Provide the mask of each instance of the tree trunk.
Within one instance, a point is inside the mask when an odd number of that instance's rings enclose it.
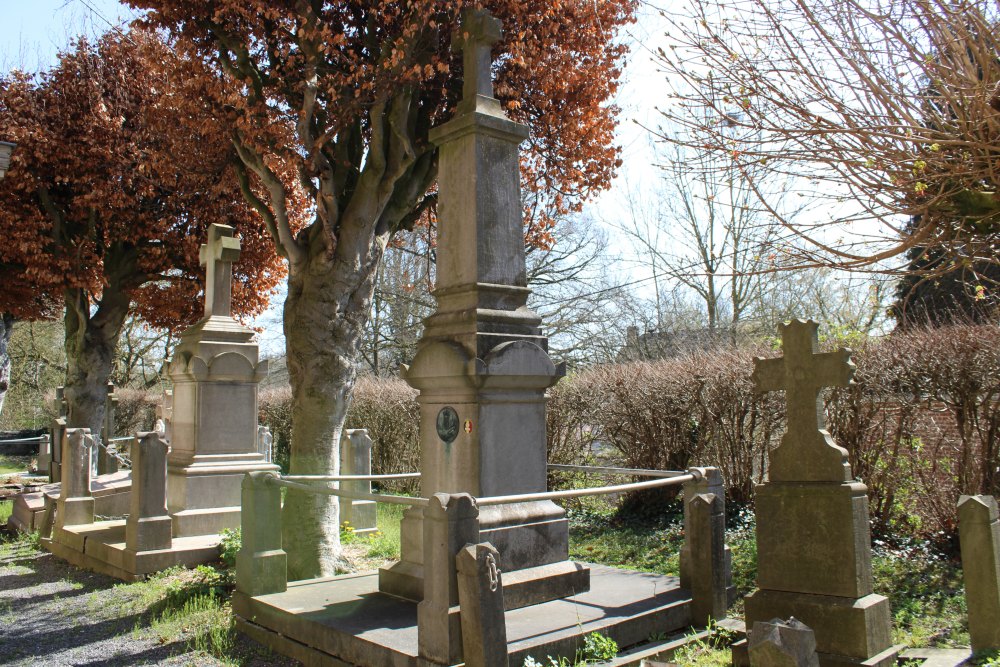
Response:
[[[92,314],[88,293],[81,289],[68,289],[65,294],[66,308],[64,320],[65,326],[65,348],[67,359],[67,375],[65,385],[65,397],[68,409],[67,423],[69,427],[88,427],[94,435],[100,432],[103,424],[107,386],[113,367],[113,357],[129,308],[129,299],[124,293],[111,287],[106,287],[96,309]]]
[[[9,388],[11,365],[11,360],[9,356],[8,347],[11,336],[14,323],[14,316],[8,313],[0,313],[0,414],[2,414],[6,394]]]
[[[342,233],[338,241],[336,255],[330,259],[324,251],[314,250],[306,261],[290,269],[288,295],[284,309],[287,362],[293,394],[290,473],[295,474],[340,474],[339,446],[350,398],[356,379],[356,362],[369,316],[378,268],[389,234],[373,236],[369,225],[355,240]],[[297,580],[333,575],[341,563],[339,532],[339,508],[337,498],[288,490],[283,512],[283,546],[288,555],[288,579]]]

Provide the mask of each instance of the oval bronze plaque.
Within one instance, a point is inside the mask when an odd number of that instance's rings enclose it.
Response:
[[[439,437],[445,444],[451,444],[457,438],[459,431],[459,418],[457,413],[454,408],[448,406],[441,409],[437,415],[436,426]]]

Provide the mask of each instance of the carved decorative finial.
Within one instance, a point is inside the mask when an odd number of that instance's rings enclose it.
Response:
[[[209,228],[207,243],[200,246],[200,263],[206,267],[205,308],[204,313],[206,317],[214,315],[231,316],[232,274],[232,264],[240,258],[240,240],[235,238],[233,227],[213,223]]]
[[[454,41],[455,47],[463,52],[463,61],[464,73],[462,109],[476,108],[476,97],[493,98],[493,90],[491,70],[492,62],[491,46],[501,39],[502,33],[500,21],[492,16],[490,12],[484,9],[467,8],[461,12],[461,24]]]

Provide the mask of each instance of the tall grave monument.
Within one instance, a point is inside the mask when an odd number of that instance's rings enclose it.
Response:
[[[821,667],[864,665],[883,667],[894,666],[897,652],[891,645],[890,609],[887,598],[873,593],[867,486],[853,480],[846,450],[836,445],[823,424],[821,393],[824,387],[849,385],[854,372],[848,349],[818,354],[817,322],[796,320],[780,327],[784,358],[755,360],[754,383],[759,391],[785,390],[787,399],[787,430],[778,448],[771,452],[767,483],[757,487],[756,504],[759,589],[746,598],[746,625],[793,617],[813,629]]]
[[[232,265],[240,256],[240,244],[231,227],[213,223],[209,229],[207,243],[201,247],[201,263],[206,266],[205,310],[203,318],[183,333],[168,369],[173,388],[167,500],[175,537],[217,534],[223,529],[239,527],[242,476],[247,472],[279,469],[266,461],[257,450],[257,401],[258,383],[266,374],[268,362],[259,360],[253,332],[231,317],[231,297]]]
[[[479,497],[546,491],[545,393],[565,372],[550,359],[539,316],[526,306],[528,296],[519,179],[518,145],[528,137],[528,128],[507,118],[492,91],[491,47],[500,37],[500,23],[484,11],[466,10],[456,43],[463,53],[464,75],[463,96],[453,120],[431,131],[430,138],[440,149],[436,312],[428,318],[415,360],[401,372],[404,379],[420,392],[421,496],[430,497],[437,493],[467,493]],[[568,532],[563,510],[550,501],[483,507],[480,513],[481,537],[499,550],[508,609],[581,592],[589,588],[589,569],[568,561]],[[422,510],[413,507],[403,519],[402,561],[380,572],[381,591],[418,601],[423,591]]]

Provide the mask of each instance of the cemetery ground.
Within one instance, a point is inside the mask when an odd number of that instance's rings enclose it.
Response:
[[[223,562],[190,570],[171,569],[142,582],[128,584],[73,568],[38,548],[36,537],[0,532],[0,663],[19,665],[49,664],[98,665],[163,664],[191,665],[289,665],[294,663],[235,633],[228,600],[233,587],[232,561],[238,542],[230,539]],[[910,646],[956,647],[968,645],[965,602],[957,548],[945,538],[939,543],[905,537],[877,536],[874,543],[876,590],[891,599],[897,642]],[[618,506],[599,498],[570,504],[571,558],[641,571],[676,575],[683,534],[679,503],[633,502]],[[369,570],[398,558],[400,507],[380,505],[377,533],[357,537],[348,525],[342,531],[348,569]],[[742,616],[742,597],[753,589],[757,567],[752,508],[730,506],[726,539],[733,552],[733,572],[739,600],[730,615]],[[673,655],[674,663],[691,667],[719,667],[730,664],[726,632],[719,630],[709,638],[693,641]],[[10,512],[10,501],[0,502],[0,523]],[[1000,665],[996,657],[980,656],[979,665]]]

